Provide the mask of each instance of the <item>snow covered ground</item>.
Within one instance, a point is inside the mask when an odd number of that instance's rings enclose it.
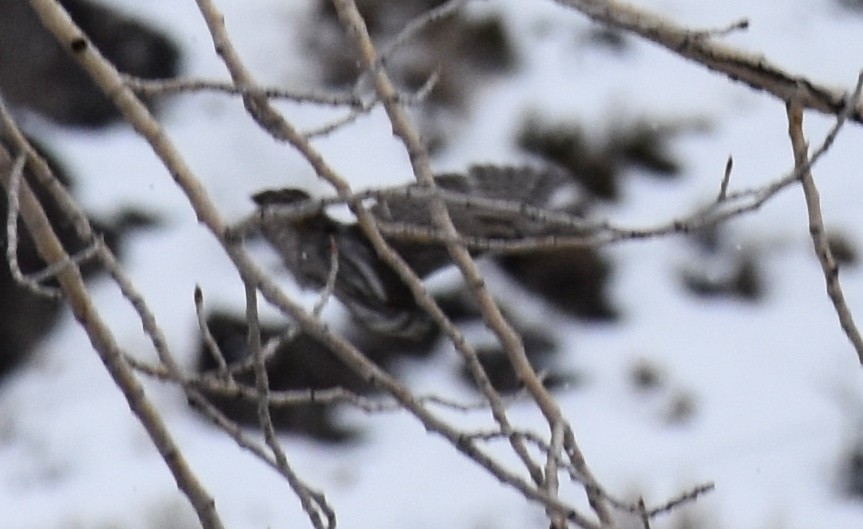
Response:
[[[562,365],[583,375],[585,383],[558,395],[598,479],[619,496],[643,494],[649,503],[658,503],[701,482],[715,481],[716,490],[657,526],[679,522],[685,512],[707,528],[859,528],[863,522],[863,499],[848,497],[841,488],[847,453],[860,438],[863,415],[863,373],[830,305],[809,238],[802,192],[792,187],[760,210],[728,226],[739,252],[758,251],[767,283],[763,302],[703,301],[685,292],[675,271],[699,262],[691,247],[678,238],[623,244],[609,250],[617,263],[611,292],[624,317],[620,323],[600,325],[575,322],[548,311],[535,315],[565,327]],[[600,135],[618,122],[640,118],[706,118],[710,130],[680,136],[671,147],[683,164],[683,176],[673,182],[627,174],[622,200],[605,213],[631,225],[648,225],[685,213],[716,195],[728,155],[735,157],[731,189],[751,187],[778,177],[793,166],[783,103],[630,37],[625,54],[577,45],[591,27],[580,15],[548,1],[474,1],[470,10],[502,12],[520,56],[520,71],[478,88],[468,113],[451,132],[457,138],[433,160],[438,170],[461,169],[472,163],[519,161],[512,147],[513,128],[526,111],[593,124]],[[34,361],[0,387],[0,526],[15,529],[106,528],[142,529],[195,527],[193,514],[79,329],[68,315]],[[516,528],[545,526],[542,511],[490,478],[404,413],[370,417],[351,412],[348,419],[370,427],[362,443],[336,448],[293,436],[282,438],[290,461],[311,485],[326,492],[343,528]],[[190,362],[196,338],[192,292],[200,284],[211,306],[237,306],[244,295],[228,260],[196,221],[184,198],[144,143],[123,125],[96,132],[83,132],[35,123],[31,126],[57,150],[79,179],[79,197],[90,211],[106,214],[131,203],[160,213],[166,225],[135,238],[127,255],[128,270],[162,322],[171,345]],[[829,85],[852,87],[863,64],[863,12],[848,11],[832,0],[787,0],[783,2],[640,0],[636,3],[696,28],[717,28],[746,16],[750,29],[727,36],[727,42],[764,56],[792,72]],[[237,99],[211,94],[176,97],[161,121],[228,218],[238,218],[252,210],[248,195],[262,187],[291,185],[325,190],[297,155],[258,131]],[[146,386],[231,529],[309,526],[297,499],[279,478],[192,412],[177,389],[150,382]],[[229,30],[253,72],[262,82],[302,88],[312,83],[299,32],[309,7],[303,0],[220,1]],[[410,165],[380,109],[315,144],[356,188],[408,180]],[[861,247],[863,130],[852,123],[815,170],[827,223]],[[112,4],[164,27],[184,49],[189,76],[225,78],[194,2],[174,0],[114,0]],[[109,284],[96,282],[93,293],[121,343],[131,351],[150,351],[136,319]],[[452,380],[455,356],[438,355],[433,362],[403,374],[412,386],[470,398],[471,394]],[[657,392],[637,393],[628,377],[638,361],[659,367],[665,382]],[[851,265],[840,276],[852,312],[863,319],[863,274]],[[332,119],[332,110],[287,105],[287,117],[306,129]],[[807,113],[805,128],[811,144],[818,144],[833,120]],[[668,427],[666,413],[676,398],[695,408],[690,420]],[[543,429],[541,418],[524,404],[511,410],[518,424]],[[478,413],[461,420],[480,425],[486,419]]]

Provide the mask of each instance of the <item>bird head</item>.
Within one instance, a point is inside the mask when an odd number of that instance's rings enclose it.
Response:
[[[251,198],[257,205],[263,207],[273,205],[291,205],[307,201],[311,199],[310,195],[306,192],[297,188],[281,188],[279,189],[267,189],[254,194]]]

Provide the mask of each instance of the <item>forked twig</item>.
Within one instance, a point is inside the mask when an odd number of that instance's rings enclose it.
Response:
[[[9,170],[7,196],[6,242],[5,254],[12,278],[19,284],[36,294],[51,299],[57,299],[61,296],[57,289],[41,285],[38,281],[28,277],[22,272],[17,258],[18,248],[18,232],[19,198],[22,177],[27,158],[26,153],[21,153],[15,159]]]
[[[161,416],[146,396],[144,389],[125,360],[125,357],[110,330],[101,318],[88,293],[78,267],[74,265],[65,267],[58,272],[57,278],[73,313],[87,333],[93,345],[115,382],[122,390],[130,407],[147,431],[181,489],[187,494],[203,526],[208,529],[222,529],[223,525],[213,506],[213,500],[192,472],[169,432]],[[42,258],[50,264],[70,259],[53,230],[44,211],[26,181],[20,186],[21,216],[31,235]],[[0,181],[8,193],[9,183],[4,172],[0,170]],[[7,155],[5,149],[0,148],[0,163]]]

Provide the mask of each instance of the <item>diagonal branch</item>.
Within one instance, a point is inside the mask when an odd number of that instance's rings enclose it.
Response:
[[[444,437],[458,450],[498,479],[519,491],[527,498],[547,506],[584,528],[597,528],[596,524],[580,514],[578,510],[534,485],[508,469],[436,414],[432,412],[401,383],[378,367],[347,341],[335,335],[316,317],[285,295],[239,244],[228,236],[224,221],[200,182],[192,172],[179,152],[147,109],[124,83],[119,73],[98,51],[58,4],[52,0],[29,0],[46,27],[51,31],[62,45],[68,49],[94,80],[119,108],[128,122],[143,136],[187,197],[199,220],[223,246],[245,281],[261,292],[265,298],[330,347],[345,364],[362,376],[391,394],[428,429]],[[322,175],[337,176],[298,134],[298,148]],[[445,318],[420,283],[418,292],[426,297],[426,308],[436,309]],[[100,353],[105,349],[101,336],[90,336]],[[208,4],[218,26],[221,17],[208,1],[198,0],[200,4]],[[133,391],[129,399],[138,396],[137,387],[131,390],[124,384],[118,384],[124,392]],[[92,320],[83,316],[80,323],[90,332]],[[360,210],[367,222],[374,228],[374,221],[367,211]],[[96,318],[96,309],[90,305],[87,315]],[[251,106],[261,103],[260,99],[249,96]],[[375,231],[379,242],[386,246],[379,231]],[[211,523],[203,522],[207,528],[221,526]],[[180,453],[175,450],[169,454],[176,459]],[[401,260],[401,264],[410,274],[410,269]],[[210,499],[209,504],[195,507],[213,507]],[[127,376],[137,383],[130,371]],[[161,438],[154,438],[154,442],[161,443]],[[340,192],[350,192],[345,186]]]
[[[800,172],[800,180],[806,202],[810,233],[815,251],[825,277],[827,291],[837,313],[841,327],[857,352],[858,359],[863,365],[863,339],[854,321],[853,316],[846,302],[839,280],[839,269],[831,251],[825,231],[819,193],[810,169],[810,163],[807,144],[802,130],[803,116],[803,107],[793,98],[787,105],[788,121],[788,130],[794,154],[795,166]]]
[[[468,365],[480,389],[489,401],[493,416],[504,431],[510,432],[511,443],[521,446],[515,450],[525,463],[535,483],[541,483],[541,469],[532,460],[510,424],[505,412],[502,399],[494,388],[482,367],[474,350],[467,342],[463,334],[446,316],[431,296],[415,273],[384,239],[373,217],[360,200],[351,199],[351,190],[347,182],[334,172],[321,156],[271,105],[265,97],[250,95],[243,98],[247,109],[252,117],[275,138],[290,143],[306,158],[318,175],[332,185],[340,197],[344,199],[377,252],[405,281],[421,307],[426,310],[449,337]],[[240,86],[253,86],[254,82],[228,37],[223,17],[211,0],[196,0],[210,30],[217,50],[227,67],[235,83]],[[398,99],[398,95],[392,91],[393,102]],[[461,440],[456,440],[456,446],[460,446]],[[315,327],[309,331],[316,334]]]
[[[497,336],[513,368],[553,430],[556,424],[564,425],[564,446],[567,454],[584,476],[588,499],[603,527],[614,527],[609,506],[601,495],[595,479],[587,466],[580,449],[558,403],[550,394],[528,360],[521,337],[506,320],[486,286],[483,277],[465,245],[458,240],[458,232],[448,212],[445,202],[439,197],[433,197],[431,204],[432,221],[447,239],[446,247],[477,301],[484,320]],[[374,86],[391,122],[394,133],[403,141],[416,177],[421,186],[434,190],[436,186],[430,165],[428,152],[415,128],[411,124],[404,107],[399,103],[397,91],[380,60],[365,23],[353,0],[334,0],[334,4],[343,25],[353,37],[365,67],[372,77]],[[543,475],[529,455],[521,437],[509,436],[511,446],[527,467],[537,485],[543,486],[549,477]]]
[[[707,33],[686,28],[654,13],[614,0],[554,0],[560,4],[575,9],[597,22],[636,34],[667,49],[671,52],[698,63],[714,71],[724,74],[732,80],[742,82],[757,90],[764,91],[782,101],[797,100],[801,107],[816,110],[823,113],[837,115],[845,108],[848,92],[813,82],[800,75],[789,73],[762,57],[718,42]],[[863,123],[863,106],[858,102],[849,115],[850,119],[858,123]]]
[[[187,495],[205,529],[221,529],[223,525],[214,507],[214,501],[191,470],[173,439],[159,413],[149,400],[108,327],[102,320],[88,293],[79,269],[76,263],[59,269],[57,278],[75,317],[87,333],[100,358],[117,385],[121,388],[131,409],[143,425],[174,477],[179,488]],[[20,214],[32,237],[41,256],[49,265],[71,260],[53,230],[43,209],[26,181],[20,181]],[[12,164],[9,153],[0,147],[0,183],[8,192],[10,187],[9,171]]]

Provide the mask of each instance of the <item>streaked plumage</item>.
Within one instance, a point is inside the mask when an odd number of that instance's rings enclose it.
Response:
[[[316,289],[324,288],[331,271],[333,250],[335,244],[338,266],[333,293],[361,323],[374,330],[389,335],[419,336],[432,324],[430,316],[418,306],[410,289],[396,272],[380,258],[358,225],[338,222],[321,210],[296,218],[268,214],[272,208],[309,201],[309,195],[297,189],[264,190],[253,197],[260,209],[261,234],[280,254],[286,266],[301,286]],[[571,182],[562,171],[490,166],[473,166],[466,175],[452,173],[436,176],[438,187],[464,197],[509,201],[540,208],[558,207],[557,202],[570,206],[576,199]],[[456,229],[464,235],[489,238],[508,239],[540,234],[544,228],[541,222],[510,211],[479,207],[461,200],[446,203]],[[372,214],[380,220],[428,228],[432,228],[429,198],[417,184],[410,184],[382,197],[371,207]],[[443,245],[406,241],[391,237],[389,242],[421,279],[451,264],[450,257]]]

